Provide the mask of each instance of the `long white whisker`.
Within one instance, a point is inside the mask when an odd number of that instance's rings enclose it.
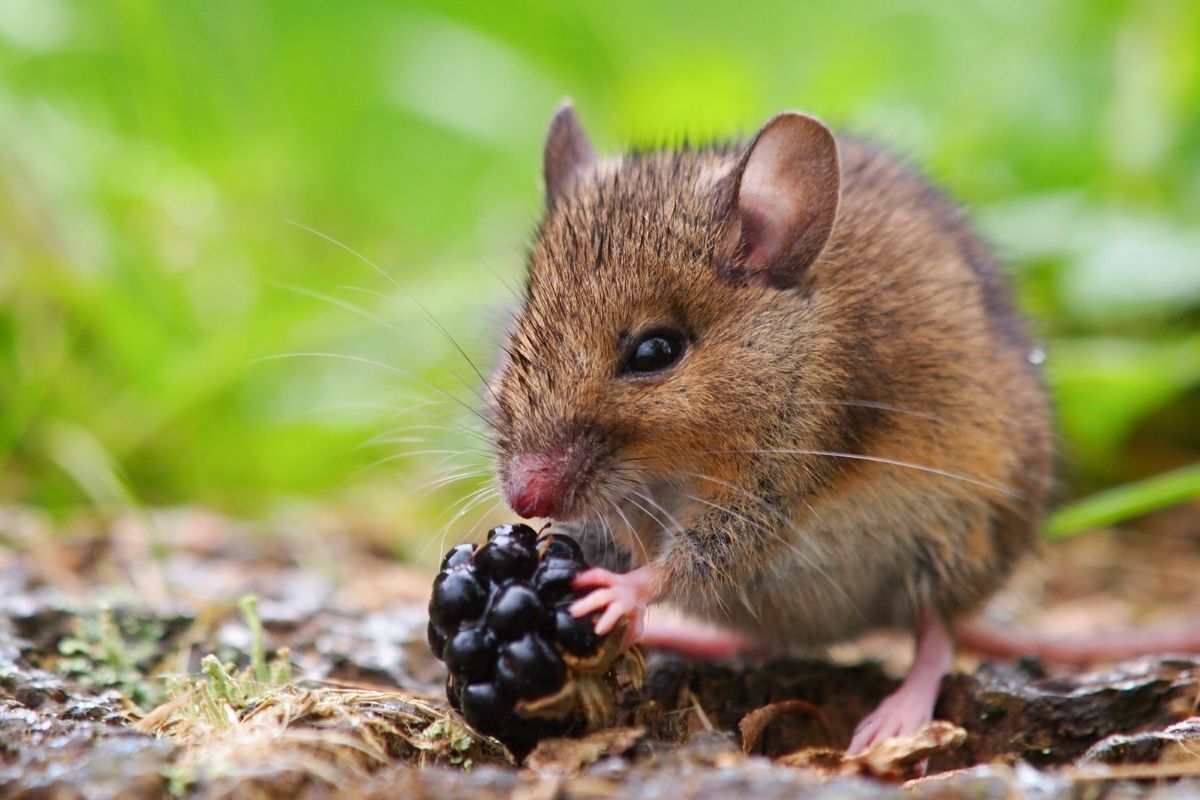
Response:
[[[388,273],[370,259],[331,236],[297,221],[285,218],[284,222],[299,228],[324,240],[350,254],[371,268],[399,290],[404,291],[403,287]]]
[[[644,513],[660,527],[664,535],[669,540],[674,533],[680,532],[681,527],[676,519],[660,504],[651,497],[634,489],[626,498]],[[647,508],[637,501],[634,497],[644,500],[651,508]],[[655,512],[655,509],[665,515],[667,522],[663,521]]]
[[[413,424],[393,427],[378,434],[365,442],[364,445],[369,445],[386,437],[396,434],[409,431],[433,431],[441,433],[445,433],[451,430],[456,432],[475,437],[490,445],[492,440],[483,433],[467,427],[457,425]],[[492,453],[490,446],[485,452]]]
[[[477,410],[472,408],[459,398],[413,373],[393,365],[362,357],[347,354],[315,351],[283,353],[260,357],[252,359],[251,363],[300,358],[328,358],[378,368],[418,382],[437,392],[477,417],[489,427],[493,427],[491,420]]]
[[[640,549],[645,560],[649,562],[649,553],[636,529],[624,512],[620,508],[619,504],[610,499],[606,499],[620,517],[629,530],[632,537]]]
[[[418,497],[423,497],[454,483],[465,480],[490,476],[490,469],[472,469],[463,471],[447,476],[440,476],[415,488],[414,492]]]
[[[358,305],[318,291],[280,281],[272,280],[269,285],[300,295],[325,302],[351,312],[377,324],[384,329],[402,339],[407,338],[403,332],[381,317]]]
[[[410,301],[416,305],[428,322],[445,338],[449,341],[452,346],[463,358],[468,364],[481,383],[491,395],[495,402],[499,402],[490,384],[470,357],[440,321],[414,296],[401,288]],[[385,299],[390,299],[385,295],[370,289],[353,286],[342,285],[338,288],[367,293]]]
[[[832,451],[778,448],[759,448],[757,449],[740,449],[705,451],[687,451],[688,455],[758,454],[805,455],[823,457],[840,458],[877,463],[924,472],[981,487],[1018,500],[1024,500],[1023,495],[1003,487],[953,472],[910,462],[878,456]]]
[[[425,554],[430,546],[437,540],[440,552],[445,552],[445,537],[448,530],[448,525],[442,527],[436,537],[430,537],[426,540],[426,544],[422,547],[417,556],[417,560],[420,560]],[[468,494],[461,498],[448,508],[439,514],[433,521],[434,525],[446,512],[471,498],[480,497],[486,498],[486,494],[492,487],[483,487]]]
[[[795,399],[790,402],[803,405],[846,406],[868,408],[887,411],[919,417],[942,423],[943,419],[939,416],[931,413],[873,401],[855,400],[831,400],[816,398],[818,399],[801,400]]]
[[[469,494],[465,498],[461,499],[447,509],[449,511],[461,505],[460,509],[449,518],[439,530],[438,539],[444,544],[445,537],[452,525],[480,504],[496,494],[493,486],[488,486]],[[434,524],[438,523],[436,518]]]

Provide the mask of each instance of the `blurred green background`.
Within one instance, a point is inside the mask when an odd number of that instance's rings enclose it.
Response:
[[[1040,337],[1062,413],[1064,497],[1197,461],[1200,438],[1200,4],[1188,1],[679,3],[434,3],[202,0],[82,2],[2,0],[0,12],[0,503],[35,505],[55,512],[193,503],[254,517],[300,501],[361,513],[406,530],[469,506],[462,524],[489,507],[486,449],[472,415],[445,395],[475,406],[479,381],[440,326],[485,370],[539,209],[541,135],[557,101],[570,94],[602,147],[751,132],[778,109],[801,108],[885,142],[923,165],[972,211],[1009,266]],[[346,249],[378,263],[395,285]]]

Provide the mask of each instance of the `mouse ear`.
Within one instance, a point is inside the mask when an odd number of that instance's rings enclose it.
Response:
[[[826,246],[836,217],[840,194],[840,168],[837,145],[831,131],[816,118],[791,111],[775,116],[762,128],[749,145],[736,168],[719,184],[719,212],[725,229],[716,249],[719,263],[731,273],[753,273],[771,285],[782,288],[794,284]]]
[[[596,164],[596,156],[587,135],[579,121],[570,100],[565,100],[552,119],[545,142],[543,167],[547,207],[553,207],[554,203],[570,189],[581,173]]]

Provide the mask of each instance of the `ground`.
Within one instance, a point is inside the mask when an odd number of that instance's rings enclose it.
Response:
[[[892,688],[908,654],[903,638],[882,636],[841,648],[820,659],[698,665],[650,652],[645,687],[625,697],[614,726],[582,740],[546,742],[518,769],[495,743],[475,737],[449,712],[441,689],[445,673],[424,644],[425,604],[432,575],[406,567],[360,538],[337,536],[336,525],[281,524],[268,533],[202,511],[181,509],[77,523],[64,531],[33,511],[0,510],[5,549],[0,555],[0,795],[30,797],[279,796],[550,797],[748,797],[925,795],[986,797],[1028,794],[1063,796],[1200,791],[1200,658],[1161,657],[1081,669],[1035,663],[982,663],[965,654],[942,688],[936,727],[915,739],[851,760],[841,754],[854,723]],[[988,612],[996,620],[1068,635],[1193,617],[1200,604],[1198,514],[1183,508],[1124,531],[1098,531],[1047,547],[1042,561],[1026,566]]]

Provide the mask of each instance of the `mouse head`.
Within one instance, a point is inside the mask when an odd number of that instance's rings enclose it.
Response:
[[[661,482],[728,481],[738,470],[738,453],[763,444],[755,425],[777,425],[760,412],[776,391],[767,378],[790,353],[794,315],[781,314],[779,294],[793,293],[829,241],[838,206],[840,173],[836,143],[827,128],[812,117],[794,113],[776,115],[746,146],[633,153],[618,159],[599,159],[569,104],[552,119],[544,151],[546,212],[530,254],[526,296],[489,387],[500,482],[510,505],[520,516],[571,519],[610,512],[613,504]]]

